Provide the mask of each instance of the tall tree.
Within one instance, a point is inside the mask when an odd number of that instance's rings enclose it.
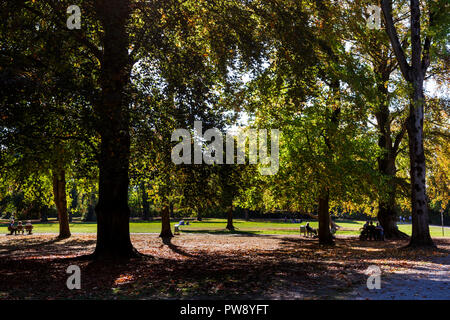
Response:
[[[371,30],[367,25],[367,16],[361,13],[361,8],[366,8],[373,2],[369,1],[348,1],[342,9],[345,27],[344,32],[346,41],[351,44],[349,52],[358,58],[362,65],[367,65],[365,72],[350,82],[351,87],[359,94],[361,98],[366,100],[371,114],[375,119],[375,125],[378,132],[378,145],[381,151],[378,157],[378,169],[386,184],[379,188],[378,210],[377,217],[384,230],[385,239],[407,238],[408,236],[399,230],[396,223],[398,212],[397,198],[401,180],[397,174],[397,160],[406,131],[406,123],[405,119],[406,108],[402,108],[403,102],[401,91],[392,79],[398,69],[398,65],[390,45],[389,39],[385,32],[381,32],[377,29]]]
[[[410,171],[411,187],[412,229],[412,234],[409,246],[435,246],[431,238],[429,228],[428,205],[428,199],[426,193],[426,174],[425,157],[423,139],[423,127],[425,98],[424,95],[424,82],[426,73],[430,63],[431,34],[429,32],[423,41],[421,34],[421,6],[419,0],[410,0],[410,7],[411,14],[410,23],[411,45],[411,56],[410,63],[408,63],[405,51],[400,42],[393,18],[392,11],[392,0],[381,0],[382,8],[385,20],[387,33],[404,79],[411,85],[410,105],[407,128],[409,140]],[[429,14],[429,24],[433,25],[433,10],[438,8],[428,6]]]

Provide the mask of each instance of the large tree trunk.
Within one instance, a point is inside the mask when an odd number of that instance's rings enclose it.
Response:
[[[150,210],[148,196],[145,184],[143,181],[141,184],[142,199],[143,213],[143,220],[147,221],[150,220]]]
[[[410,166],[411,189],[412,203],[412,234],[409,246],[415,247],[418,246],[435,246],[431,238],[429,228],[428,205],[426,193],[425,172],[425,158],[423,144],[423,129],[424,107],[423,82],[423,78],[420,78],[415,81],[414,88],[413,103],[411,104],[408,128],[409,144]]]
[[[231,230],[229,231],[234,231],[235,229],[233,223],[233,207],[231,206],[230,205],[227,211],[227,224],[226,229]]]
[[[428,205],[426,193],[425,170],[425,157],[423,145],[424,96],[423,91],[423,86],[425,75],[430,63],[430,55],[431,39],[427,36],[422,43],[421,35],[420,0],[410,0],[411,18],[410,22],[411,38],[411,54],[410,65],[408,62],[397,33],[392,15],[392,0],[382,0],[381,3],[386,24],[386,29],[404,79],[412,85],[414,91],[411,97],[410,111],[408,119],[408,124],[407,128],[409,141],[411,191],[412,223],[412,234],[409,246],[414,247],[420,246],[429,247],[435,247],[429,232],[428,209]],[[429,24],[432,24],[431,18]]]
[[[163,238],[172,238],[173,236],[173,234],[171,230],[170,221],[170,217],[169,206],[164,206],[161,212],[161,232],[159,236]]]
[[[397,187],[395,182],[396,170],[395,162],[398,148],[403,137],[404,131],[402,130],[398,133],[395,144],[392,143],[390,124],[390,114],[387,101],[386,104],[381,105],[376,115],[379,134],[378,146],[382,149],[382,153],[378,158],[378,171],[387,178],[387,194],[380,195],[377,218],[384,230],[385,238],[388,239],[405,239],[410,237],[399,230],[397,225],[396,192]],[[382,84],[379,89],[380,94],[386,97],[388,93],[386,87]]]
[[[333,245],[334,243],[332,235],[330,231],[330,226],[329,203],[329,189],[325,189],[319,199],[318,217],[319,219],[319,243],[323,245]]]
[[[70,231],[68,214],[67,207],[66,192],[65,188],[66,186],[65,173],[65,169],[57,169],[52,172],[53,178],[53,190],[54,200],[57,210],[59,225],[59,238],[69,238],[71,235]]]
[[[128,99],[125,91],[130,79],[130,71],[128,51],[129,43],[126,27],[130,13],[130,2],[126,0],[98,0],[96,4],[97,13],[103,28],[103,52],[100,81],[102,92],[100,101],[96,105],[96,115],[99,119],[98,131],[101,138],[99,166],[99,198],[96,208],[97,222],[97,244],[94,254],[95,258],[128,258],[136,255],[137,251],[133,248],[130,237],[129,226],[130,210],[128,204],[128,198],[130,145]]]

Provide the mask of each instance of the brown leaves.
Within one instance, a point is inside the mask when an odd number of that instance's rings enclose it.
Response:
[[[148,256],[121,264],[74,259],[78,256],[93,252],[95,245],[95,235],[77,235],[65,240],[59,240],[50,235],[26,237],[0,237],[0,299],[34,298],[53,299],[85,298],[90,299],[153,298],[199,298],[203,297],[232,298],[318,298],[333,295],[338,291],[347,290],[364,282],[366,278],[364,271],[371,263],[380,266],[385,273],[417,266],[436,256],[448,254],[450,250],[450,240],[438,240],[440,249],[436,251],[419,251],[399,249],[405,242],[361,242],[353,238],[338,238],[335,247],[329,248],[320,247],[316,240],[292,236],[180,235],[165,243],[156,235],[143,235],[131,235],[134,247]],[[66,268],[72,264],[80,265],[82,278],[82,290],[68,290],[65,284],[67,279]]]

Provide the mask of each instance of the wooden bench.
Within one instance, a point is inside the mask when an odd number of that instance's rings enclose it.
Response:
[[[306,237],[306,230],[307,232],[306,227],[306,225],[301,225],[300,228],[300,235],[302,235]]]
[[[25,226],[26,233],[27,231],[30,236],[32,233],[33,227],[32,225],[25,225]]]
[[[13,226],[9,225],[8,228],[9,233],[10,231],[10,235],[21,233],[24,234],[25,230],[30,236],[32,233],[33,227],[32,225],[18,226]]]
[[[16,234],[17,230],[17,228],[18,227],[9,225],[8,227],[8,231],[10,231],[10,235],[14,234],[12,233]]]
[[[22,225],[18,225],[16,228],[16,233],[20,233],[24,234],[24,226]]]

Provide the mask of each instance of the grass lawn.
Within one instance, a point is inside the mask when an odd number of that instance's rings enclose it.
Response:
[[[290,235],[299,234],[299,223],[264,221],[260,220],[252,221],[247,221],[236,218],[234,225],[236,229],[234,233],[239,234],[273,234]],[[225,229],[226,223],[226,219],[205,219],[202,221],[191,221],[189,226],[181,226],[182,233],[200,233],[229,234],[230,232]],[[160,220],[148,222],[131,222],[130,227],[131,233],[159,233],[161,226]],[[339,235],[359,235],[359,230],[365,221],[345,220],[337,220],[336,222],[342,228],[336,233]],[[76,221],[70,224],[71,233],[96,233],[96,223],[89,223]],[[34,233],[58,233],[58,225],[57,221],[51,221],[47,223],[38,223],[34,224]],[[442,231],[441,227],[435,226],[431,226],[431,237],[442,237]],[[404,224],[399,224],[399,229],[407,234],[411,234],[411,224],[408,223]],[[5,220],[0,225],[0,234],[4,234],[8,233]],[[310,221],[310,225],[314,228],[318,227],[318,221]],[[444,237],[450,237],[450,230],[447,226]],[[172,228],[178,222],[171,222]]]

